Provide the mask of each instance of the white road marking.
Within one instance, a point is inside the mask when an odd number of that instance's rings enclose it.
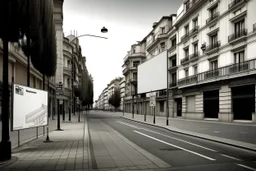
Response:
[[[136,129],[139,129],[137,126],[129,124],[124,122],[119,121],[115,121],[118,123],[125,124],[123,125],[129,126]]]
[[[162,136],[177,140],[178,141],[180,141],[194,146],[202,148],[206,150],[212,151],[213,152],[217,152],[217,151],[210,148],[205,147],[197,144],[186,141],[181,139],[177,138],[167,135],[156,132],[155,131],[147,130],[143,128],[142,127],[143,130],[154,133],[159,135],[163,135]]]
[[[224,154],[220,154],[223,156],[234,160],[240,161],[242,160],[235,157]]]
[[[204,155],[198,153],[184,148],[182,147],[177,146],[175,145],[161,140],[148,135],[135,130],[133,131],[139,134],[154,140],[170,146],[173,146],[174,147],[182,150],[193,154],[204,158],[212,161],[213,161],[217,160]]]
[[[252,171],[256,171],[256,169],[253,168],[242,164],[236,164],[239,166],[247,169]]]
[[[216,131],[218,130],[212,132],[216,133],[220,133],[220,131]]]
[[[118,123],[120,123],[131,127],[134,128],[143,130],[153,133],[163,136],[174,139],[178,141],[180,141],[194,146],[202,148],[209,151],[216,152],[217,152],[217,151],[210,148],[205,147],[197,144],[193,143],[177,138],[176,138],[163,134],[150,130],[143,128],[137,127],[133,125],[123,122],[119,121],[115,121]]]

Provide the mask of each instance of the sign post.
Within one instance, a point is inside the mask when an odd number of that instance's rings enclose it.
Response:
[[[57,131],[63,131],[60,127],[60,104],[64,103],[63,102],[63,98],[61,97],[64,93],[63,90],[63,86],[62,82],[59,82],[59,84],[57,84],[56,89],[56,95],[58,96],[57,101],[58,108],[57,119]]]
[[[152,92],[150,96],[150,106],[153,107],[153,122],[155,125],[155,112],[156,100],[156,96],[154,92]]]

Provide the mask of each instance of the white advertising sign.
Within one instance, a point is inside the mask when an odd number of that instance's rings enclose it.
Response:
[[[12,121],[12,129],[13,131],[18,130],[36,127],[44,126],[48,125],[48,92],[46,91],[36,89],[16,84],[13,84],[13,88],[12,93],[13,97],[13,101],[12,108],[13,106]]]
[[[165,51],[163,52],[143,63],[138,66],[138,94],[145,93],[147,93],[151,91],[155,91],[165,89],[167,88],[167,51]]]

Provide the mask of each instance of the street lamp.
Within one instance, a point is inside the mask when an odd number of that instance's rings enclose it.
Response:
[[[75,107],[74,92],[74,81],[75,77],[73,76],[75,76],[74,65],[74,54],[73,56],[74,51],[74,47],[72,45],[72,80],[71,78],[72,84],[72,93],[73,107],[73,111],[74,113],[72,114],[75,114]],[[108,39],[109,38],[95,35],[88,34],[85,34],[78,36],[74,38],[74,39],[70,41],[70,45],[71,44],[80,37],[85,37],[85,36],[89,37],[93,37],[98,38]],[[108,31],[108,29],[104,27],[101,30],[102,33],[107,33]]]

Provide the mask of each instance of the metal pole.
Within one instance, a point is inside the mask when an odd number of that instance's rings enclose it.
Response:
[[[144,111],[144,120],[146,123],[146,101],[143,101]]]
[[[80,122],[80,104],[77,106],[79,107],[78,112],[78,122]]]
[[[134,95],[132,95],[132,117],[134,120]]]
[[[62,109],[63,117],[63,121],[65,121],[65,104],[63,99]]]
[[[155,123],[155,106],[153,106],[153,113],[154,115],[153,120],[154,125]]]
[[[124,101],[124,95],[123,97],[123,117],[124,115],[125,104]]]
[[[10,96],[9,98],[9,94],[8,75],[9,77],[8,70],[8,30],[9,22],[8,24],[9,5],[9,1],[3,1],[4,5],[4,9],[3,14],[5,15],[3,18],[3,25],[5,25],[4,29],[3,40],[3,61],[2,66],[3,70],[2,75],[3,80],[2,99],[2,140],[0,144],[0,161],[8,160],[11,159],[11,145],[9,129],[9,102]]]
[[[18,130],[18,147],[20,147],[20,130]]]
[[[169,80],[168,73],[169,75],[168,68],[168,50],[166,51],[167,53],[167,58],[166,56],[167,60],[167,93],[166,108],[166,124],[168,127],[169,123]]]
[[[71,108],[69,108],[69,121],[71,121]]]
[[[38,127],[36,127],[36,139],[38,139]]]
[[[60,108],[59,99],[57,99],[57,107],[58,105],[57,109],[58,107],[57,120],[57,130],[60,131],[61,130],[60,125]]]

